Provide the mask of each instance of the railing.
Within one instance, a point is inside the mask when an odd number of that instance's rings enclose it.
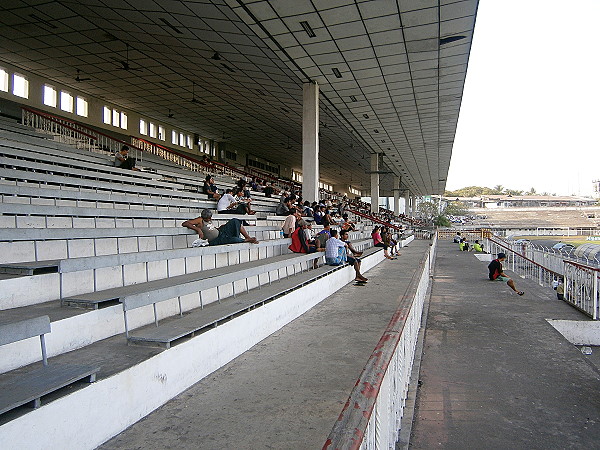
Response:
[[[506,266],[516,273],[523,277],[537,281],[541,286],[550,287],[555,280],[563,278],[565,288],[564,301],[595,320],[599,320],[600,314],[599,304],[600,282],[600,269],[560,258],[559,262],[559,256],[546,254],[541,256],[551,267],[541,264],[512,248],[511,244],[495,238],[488,238],[486,242],[486,247],[493,255],[502,252],[507,255]]]
[[[475,240],[484,239],[492,236],[491,230],[483,228],[481,229],[460,230],[461,236],[468,239],[466,240]],[[457,228],[453,229],[443,229],[438,230],[438,235],[439,239],[446,240],[452,239],[456,236]]]
[[[490,237],[485,240],[484,248],[494,255],[501,252],[506,254],[507,259],[503,265],[524,278],[534,280],[541,286],[552,286],[553,281],[562,277],[562,271],[558,272],[544,266],[525,256],[525,255],[514,250],[505,242],[495,238]]]
[[[123,145],[127,145],[136,152],[133,156],[142,162],[144,151],[193,171],[202,172],[213,172],[223,174],[233,178],[252,177],[251,173],[217,162],[205,162],[175,150],[135,137],[131,137],[131,142],[124,141],[71,120],[26,107],[22,107],[22,124],[53,134],[62,142],[91,151],[105,151],[113,154],[119,151]],[[289,189],[294,185],[273,177],[262,176],[272,181],[278,188]]]
[[[113,154],[119,151],[124,144],[134,150],[134,156],[141,161],[143,152],[141,148],[78,123],[74,121],[47,113],[31,109],[27,107],[22,107],[22,124],[53,134],[59,141],[90,151],[101,151]]]
[[[565,261],[564,267],[565,279],[564,283],[565,287],[564,299],[565,301],[589,316],[594,320],[598,320],[600,315],[599,305],[600,281],[600,269],[594,268],[569,261]]]
[[[354,209],[347,209],[347,211],[352,213],[360,217],[365,218],[374,222],[385,226],[393,229],[397,231],[402,231],[402,228],[395,225],[391,224],[376,217],[368,214],[363,213]]]
[[[159,144],[154,143],[135,137],[131,136],[131,145],[141,149],[150,154],[154,155],[192,171],[207,173],[213,171],[216,163],[201,161],[187,155],[165,147]],[[223,170],[219,172],[233,177],[232,172],[226,172]]]
[[[428,253],[421,262],[408,288],[402,297],[399,306],[370,357],[328,438],[323,447],[328,450],[339,449],[393,449],[398,439],[403,411],[407,395],[423,307],[429,285],[435,259],[437,240],[435,237]]]

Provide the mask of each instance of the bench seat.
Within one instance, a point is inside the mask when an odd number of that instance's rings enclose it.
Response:
[[[165,318],[158,326],[150,325],[142,327],[130,332],[128,339],[131,344],[153,346],[168,348],[180,341],[191,338],[200,333],[234,318],[239,315],[265,304],[289,292],[327,275],[346,266],[332,266],[324,265],[318,268],[310,270],[282,280],[274,285],[266,286],[239,295],[235,298],[230,298],[220,303],[212,303],[203,309],[197,308],[179,317]],[[363,258],[381,250],[378,247],[366,251]]]
[[[152,299],[154,303],[201,291],[280,269],[311,260],[323,255],[322,253],[309,255],[288,254],[272,257],[266,260],[257,260],[235,265],[181,275],[125,286],[62,298],[61,303],[65,305],[94,309],[119,302],[124,303],[126,309],[134,309],[133,305],[137,305]]]
[[[163,319],[158,327],[153,324],[139,328],[129,333],[128,341],[133,344],[164,347],[169,348],[178,341],[193,337],[199,333],[216,326],[250,310],[263,305],[288,292],[338,269],[338,267],[323,266],[311,270],[269,286],[265,286],[239,295],[235,298],[229,298],[220,303],[212,303],[205,308],[197,308],[179,317],[174,317]]]
[[[75,365],[62,365],[54,364],[50,366],[45,366],[24,374],[19,374],[5,381],[4,378],[10,378],[5,375],[0,376],[0,414],[2,414],[23,405],[30,403],[36,408],[40,407],[42,397],[81,380],[87,379],[90,384],[96,380],[96,374],[101,368],[97,366]]]

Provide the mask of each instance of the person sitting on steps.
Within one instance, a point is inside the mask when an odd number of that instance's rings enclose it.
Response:
[[[502,281],[506,282],[509,287],[521,297],[524,293],[523,291],[518,291],[513,280],[510,278],[503,272],[502,263],[506,258],[506,255],[503,253],[498,253],[497,258],[498,259],[492,260],[488,266],[489,272],[489,279],[493,281]]]
[[[349,230],[342,230],[340,233],[340,240],[346,243],[347,245],[347,262],[354,267],[355,273],[355,281],[360,282],[365,282],[369,279],[365,277],[360,273],[361,261],[360,257],[364,253],[354,249],[349,239]]]
[[[233,218],[223,225],[217,228],[212,222],[212,211],[208,209],[203,209],[200,217],[182,222],[182,226],[190,229],[196,232],[200,240],[206,240],[210,246],[219,245],[232,244],[246,242],[255,244],[259,242],[255,237],[251,237],[244,228],[245,222],[237,218]],[[240,233],[244,237],[240,238]]]
[[[203,187],[203,193],[207,195],[211,199],[217,200],[218,201],[221,197],[215,184],[214,183],[214,179],[212,175],[207,175],[204,182]]]
[[[245,214],[252,215],[256,213],[251,208],[250,199],[246,199],[246,200],[241,197],[242,193],[241,191],[237,191],[234,196],[231,189],[227,189],[225,194],[221,197],[217,204],[217,211],[221,214]]]
[[[128,156],[129,148],[127,145],[123,145],[120,151],[115,154],[114,166],[124,169],[134,170],[135,171],[139,171],[139,169],[135,167],[136,163],[136,159]]]

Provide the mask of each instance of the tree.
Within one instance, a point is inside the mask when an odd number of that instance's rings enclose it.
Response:
[[[524,191],[521,190],[505,189],[504,193],[511,196],[522,196]]]
[[[452,191],[446,191],[444,195],[449,198],[454,197],[477,197],[483,195],[489,195],[493,194],[493,190],[487,187],[471,186]]]
[[[434,217],[438,216],[438,205],[432,202],[422,202],[418,204],[417,209],[420,217],[426,222],[430,223]]]
[[[499,195],[504,193],[504,187],[501,185],[497,185],[492,188],[492,189],[494,192],[494,194]]]
[[[536,193],[536,191],[534,187],[531,187],[529,191],[525,193],[527,194],[525,195],[535,195]]]
[[[434,218],[433,222],[435,226],[442,227],[450,227],[451,223],[448,219],[448,218],[443,215],[438,215],[438,216]]]
[[[459,201],[449,202],[443,212],[443,216],[447,216],[451,215],[456,216],[462,216],[467,215],[468,211],[468,206],[463,202]]]

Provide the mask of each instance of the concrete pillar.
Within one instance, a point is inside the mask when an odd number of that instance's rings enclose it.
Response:
[[[410,214],[413,218],[416,214],[416,196],[412,195],[411,196],[411,214]]]
[[[405,203],[404,208],[404,214],[408,216],[409,214],[410,216],[410,193],[407,189],[404,194]]]
[[[371,155],[371,212],[378,212],[379,210],[379,154],[375,153]]]
[[[397,176],[394,177],[393,196],[394,200],[393,205],[393,210],[395,215],[398,215],[400,211],[399,201],[400,197],[400,191],[401,177]]]
[[[303,107],[302,152],[302,174],[303,178],[302,189],[302,195],[303,199],[311,202],[319,200],[319,113],[319,88],[316,82],[314,83],[304,83],[303,88]]]

